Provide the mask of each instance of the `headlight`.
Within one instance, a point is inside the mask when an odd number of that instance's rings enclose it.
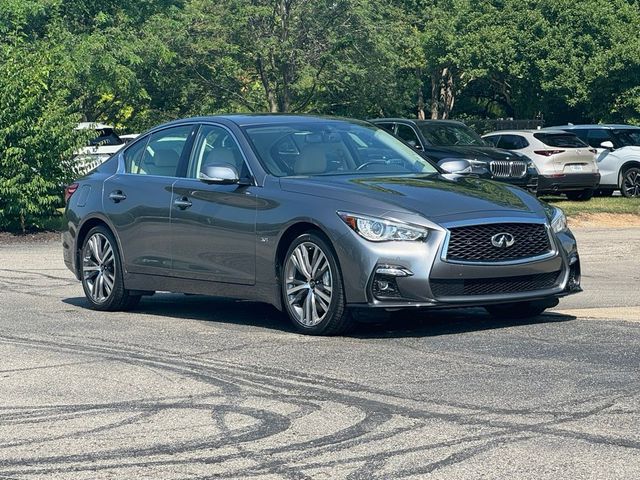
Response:
[[[555,207],[551,221],[551,227],[555,233],[559,233],[563,231],[567,230],[567,220],[565,215],[563,211],[559,208]]]
[[[413,241],[424,240],[428,235],[428,230],[425,228],[396,221],[392,221],[380,218],[366,216],[342,212],[337,212],[343,221],[353,230],[366,240],[377,242],[392,241]]]

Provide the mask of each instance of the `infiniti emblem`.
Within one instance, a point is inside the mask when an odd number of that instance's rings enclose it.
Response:
[[[492,245],[498,248],[509,248],[515,243],[515,239],[513,235],[509,233],[504,232],[496,234],[491,237],[491,241]]]

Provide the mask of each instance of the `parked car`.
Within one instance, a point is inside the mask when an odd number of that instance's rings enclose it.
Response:
[[[522,154],[499,149],[483,140],[477,133],[463,123],[449,120],[416,120],[393,118],[378,118],[370,121],[389,131],[423,153],[447,171],[465,172],[472,173],[484,178],[505,182],[535,191],[537,187],[538,175],[535,167],[530,159]]]
[[[612,195],[615,190],[620,190],[623,196],[640,198],[640,127],[625,125],[601,125],[570,125],[555,127],[575,134],[592,147],[596,149],[596,160],[601,176],[598,194],[606,196]]]
[[[91,130],[95,131],[95,137],[90,140],[88,145],[76,152],[74,158],[77,164],[77,168],[79,172],[84,173],[89,172],[105,161],[122,148],[125,143],[115,132],[113,126],[92,122],[83,122],[76,125],[76,130]]]
[[[538,195],[553,193],[562,193],[572,200],[589,200],[600,183],[600,175],[595,159],[596,152],[574,134],[561,130],[550,130],[509,130],[492,132],[481,137],[498,148],[520,152],[532,159],[539,173],[537,191]]]
[[[482,306],[495,316],[532,317],[557,304],[559,298],[580,291],[580,264],[576,243],[561,210],[543,203],[523,189],[466,175],[447,174],[388,132],[366,122],[310,116],[231,115],[185,119],[160,126],[141,136],[93,172],[67,187],[66,230],[62,236],[65,263],[81,282],[89,305],[96,310],[118,310],[134,307],[142,296],[161,291],[216,295],[267,302],[286,312],[297,329],[308,334],[337,334],[349,328],[360,311]]]

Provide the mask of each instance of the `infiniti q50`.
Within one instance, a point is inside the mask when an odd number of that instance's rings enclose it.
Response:
[[[162,125],[144,134],[85,177],[67,187],[66,229],[62,236],[65,262],[81,282],[90,307],[99,310],[123,310],[135,306],[142,296],[164,291],[223,296],[266,302],[285,312],[299,331],[311,334],[338,334],[349,328],[362,310],[426,309],[480,306],[495,316],[534,316],[557,304],[560,297],[580,291],[580,263],[575,240],[561,210],[543,203],[520,188],[467,175],[446,174],[399,139],[372,124],[351,120],[310,116],[230,115],[187,119]]]

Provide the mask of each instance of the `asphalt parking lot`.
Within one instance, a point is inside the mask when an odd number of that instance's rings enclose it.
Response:
[[[323,478],[372,479],[377,478],[640,479],[640,229],[576,229],[583,265],[585,293],[563,300],[556,310],[533,321],[496,321],[477,309],[406,315],[391,324],[363,326],[348,337],[328,338],[303,337],[292,332],[282,314],[262,304],[165,293],[145,300],[132,313],[99,313],[87,309],[80,285],[63,265],[58,242],[0,245],[0,479],[46,478],[67,479]]]

